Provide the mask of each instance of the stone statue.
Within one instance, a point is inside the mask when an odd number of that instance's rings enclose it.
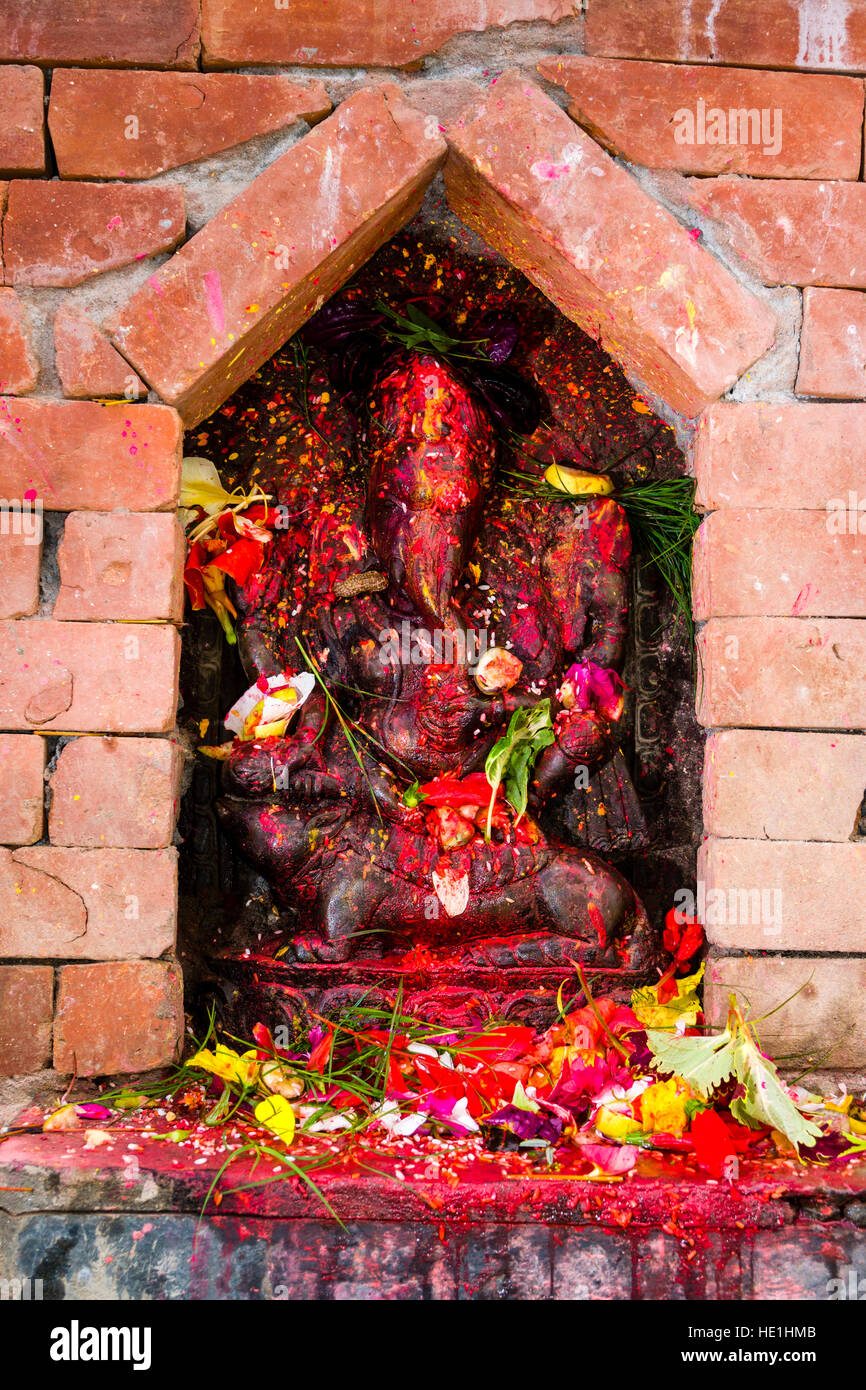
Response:
[[[624,877],[586,846],[555,841],[543,826],[555,800],[581,787],[607,818],[610,845],[624,849],[640,823],[640,809],[616,743],[621,670],[628,624],[628,577],[631,545],[625,515],[615,500],[601,495],[579,505],[511,490],[502,471],[503,398],[518,416],[532,417],[538,397],[502,366],[475,372],[458,359],[376,337],[375,315],[356,307],[363,330],[351,349],[342,353],[334,324],[345,325],[345,307],[327,305],[318,342],[329,350],[333,377],[360,409],[353,454],[336,444],[284,457],[274,448],[260,477],[282,507],[288,524],[276,531],[265,568],[238,593],[240,651],[249,678],[313,669],[318,683],[285,736],[239,744],[224,765],[223,827],[272,886],[278,902],[297,911],[297,930],[281,959],[290,963],[396,959],[423,947],[433,958],[505,968],[580,962],[593,969],[646,973],[654,959],[653,936],[640,901]],[[529,774],[528,808],[521,816],[499,794],[490,812],[485,760],[517,710],[549,708],[551,731]],[[535,426],[532,418],[516,419],[526,434]]]

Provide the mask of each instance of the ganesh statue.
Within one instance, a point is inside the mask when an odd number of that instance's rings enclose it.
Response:
[[[505,364],[518,325],[479,326],[466,342],[415,306],[393,310],[348,296],[332,301],[306,326],[301,351],[318,365],[312,400],[339,402],[339,426],[328,435],[304,421],[291,437],[276,437],[248,470],[269,500],[264,522],[270,538],[262,568],[233,590],[243,668],[273,709],[281,694],[288,700],[276,725],[266,720],[227,750],[219,812],[225,832],[268,884],[292,927],[278,939],[281,968],[389,966],[456,972],[584,969],[631,984],[651,973],[655,947],[647,916],[633,889],[598,849],[627,850],[640,843],[642,815],[620,748],[631,545],[626,517],[602,474],[562,467],[552,487],[514,443],[532,436],[545,410],[543,391]],[[551,829],[557,808],[574,795],[593,808],[605,842],[574,841]]]

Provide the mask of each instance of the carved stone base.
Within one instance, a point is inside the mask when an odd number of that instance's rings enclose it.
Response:
[[[462,966],[458,977],[449,966],[403,961],[354,962],[343,965],[322,964],[290,965],[268,956],[226,954],[212,960],[213,969],[220,982],[218,1023],[240,1038],[250,1039],[254,1023],[261,1022],[274,1029],[308,1021],[311,1011],[321,1015],[334,1014],[361,1001],[373,1008],[392,1008],[402,987],[402,1009],[408,1014],[445,1026],[484,1022],[492,1018],[523,1022],[544,1030],[557,1017],[557,993],[565,981],[563,997],[573,1008],[585,1001],[573,971],[566,967],[517,967],[506,970],[480,966]],[[585,973],[593,996],[610,996],[628,1004],[633,989],[646,981],[633,971],[589,968]]]

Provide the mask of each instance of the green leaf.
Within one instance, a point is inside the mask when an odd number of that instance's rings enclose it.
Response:
[[[783,1133],[795,1147],[803,1146],[810,1147],[821,1134],[821,1129],[798,1110],[780,1083],[775,1065],[762,1055],[747,1029],[738,1033],[735,1046],[735,1073],[745,1088],[745,1094],[732,1100],[730,1106],[731,1114],[742,1123],[753,1126],[766,1125]]]
[[[550,711],[550,701],[547,697],[534,706],[517,708],[512,714],[507,731],[492,747],[485,763],[485,772],[492,789],[487,821],[486,834],[490,838],[493,809],[498,788],[507,774],[505,790],[507,799],[517,814],[518,821],[525,811],[528,799],[529,777],[537,755],[555,740]]]
[[[727,1028],[722,1034],[702,1036],[676,1036],[664,1031],[648,1030],[647,1035],[648,1045],[653,1053],[653,1066],[658,1070],[679,1076],[704,1098],[734,1074],[735,1062],[734,1038]]]
[[[402,796],[402,800],[405,805],[410,808],[414,808],[420,805],[423,800],[427,799],[427,794],[422,792],[421,793],[419,779],[415,779],[410,786],[406,788]]]

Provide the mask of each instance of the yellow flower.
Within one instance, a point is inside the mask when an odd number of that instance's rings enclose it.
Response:
[[[607,475],[591,472],[553,463],[545,472],[545,480],[551,486],[562,492],[572,495],[607,495],[613,492],[613,484]]]
[[[241,1056],[231,1048],[218,1044],[215,1050],[202,1049],[188,1062],[188,1066],[204,1070],[227,1082],[233,1082],[242,1086],[251,1086],[255,1080],[258,1067],[257,1053],[254,1049],[248,1051]]]
[[[662,1132],[677,1136],[681,1135],[687,1127],[688,1119],[685,1108],[686,1101],[693,1095],[687,1084],[679,1078],[672,1078],[667,1081],[659,1081],[647,1088],[640,1096],[640,1104],[643,1129],[649,1132]]]
[[[256,1106],[254,1112],[256,1120],[289,1146],[292,1142],[295,1128],[295,1116],[290,1102],[282,1096],[274,1095],[259,1102]]]
[[[593,1122],[596,1129],[606,1138],[621,1141],[632,1135],[641,1131],[642,1127],[634,1116],[630,1106],[612,1106],[602,1105],[596,1114]]]

